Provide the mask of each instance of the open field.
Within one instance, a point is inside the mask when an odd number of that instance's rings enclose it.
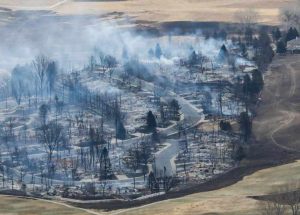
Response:
[[[270,81],[266,82],[265,90],[262,95],[263,103],[258,110],[258,115],[253,126],[257,141],[260,142],[270,142],[278,146],[287,151],[299,151],[299,127],[300,129],[299,120],[299,113],[300,109],[299,104],[299,86],[297,85],[299,78],[299,71],[300,67],[299,63],[299,56],[292,56],[278,57],[271,66],[271,72],[267,74],[265,78]],[[278,84],[275,80],[281,80],[282,84]]]
[[[153,22],[173,22],[177,21],[204,22],[218,21],[225,22],[235,22],[233,14],[237,11],[250,8],[254,8],[260,13],[259,21],[264,24],[278,24],[279,22],[278,16],[279,12],[279,9],[287,3],[295,1],[293,0],[267,0],[263,1],[257,0],[242,1],[236,0],[213,0],[209,1],[199,0],[166,0],[162,1],[158,0],[146,0],[142,1],[138,0],[112,1],[93,1],[79,0],[75,1],[69,0],[65,1],[53,0],[42,1],[32,0],[28,1],[12,0],[14,1],[0,0],[0,7],[8,7],[16,10],[29,9],[50,9],[62,14],[74,15],[83,14],[112,14],[112,18],[116,18],[116,13],[118,18],[129,18],[138,21],[144,22],[148,21]]]
[[[0,3],[1,7],[7,7],[13,9],[24,9],[41,8],[41,9],[44,8],[49,7],[58,3],[61,0],[44,0],[40,1],[36,0],[26,0],[28,1],[16,0],[11,1],[7,0],[1,0]]]
[[[27,215],[52,215],[56,214],[63,215],[85,215],[92,214],[79,209],[72,208],[64,205],[60,205],[59,203],[51,203],[47,201],[43,201],[31,199],[26,199],[22,198],[5,196],[1,196],[0,199],[0,214],[3,215],[20,215],[18,214]]]

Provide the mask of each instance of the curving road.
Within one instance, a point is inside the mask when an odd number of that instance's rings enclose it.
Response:
[[[176,126],[170,126],[170,127],[159,132],[164,135],[167,139],[165,143],[167,146],[162,149],[155,154],[155,164],[152,165],[152,168],[155,169],[158,174],[163,174],[165,168],[166,170],[166,176],[173,176],[176,172],[176,166],[174,160],[178,153],[178,140],[172,139],[168,139],[168,137],[178,133]],[[177,96],[171,95],[179,101],[184,118],[188,118],[190,121],[190,125],[186,129],[192,128],[205,120],[203,114],[196,109],[187,101]],[[126,178],[128,179],[116,180],[106,180],[107,185],[116,186],[122,185],[123,186],[131,186],[134,182],[134,178]],[[76,181],[52,180],[52,185],[58,185],[71,184],[76,186],[80,186],[84,182]],[[124,141],[123,144],[124,149],[129,148],[141,138],[139,137]],[[26,174],[23,179],[26,184],[32,183],[32,175]],[[11,169],[11,174],[12,172],[15,178],[20,178],[20,172],[15,169]],[[136,184],[145,184],[144,177],[136,177]],[[41,178],[38,176],[34,176],[35,180],[34,183],[41,186]],[[101,182],[97,183],[100,187]],[[40,153],[38,156],[42,156]]]
[[[166,145],[166,147],[165,147],[160,151],[155,154],[155,163],[153,163],[153,168],[157,173],[159,175],[163,176],[164,174],[167,176],[172,176],[176,174],[176,166],[173,158],[177,156],[179,148],[178,140],[170,139],[165,143]]]

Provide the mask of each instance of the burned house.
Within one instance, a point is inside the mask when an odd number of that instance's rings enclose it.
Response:
[[[177,100],[173,99],[173,100],[166,101],[162,101],[160,104],[160,110],[161,118],[165,119],[162,121],[168,120],[166,121],[170,120],[179,121],[180,119],[180,110],[181,108]]]

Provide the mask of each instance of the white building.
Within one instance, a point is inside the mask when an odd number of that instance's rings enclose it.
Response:
[[[297,38],[287,42],[287,51],[291,53],[300,53],[300,40],[297,36]]]

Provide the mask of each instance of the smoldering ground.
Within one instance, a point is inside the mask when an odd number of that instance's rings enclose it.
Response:
[[[42,54],[58,62],[61,67],[67,70],[82,68],[88,62],[91,55],[95,55],[95,50],[100,50],[107,55],[111,55],[117,58],[118,62],[122,61],[122,54],[125,48],[129,58],[133,58],[144,59],[148,61],[160,61],[157,63],[173,63],[175,58],[188,56],[193,49],[211,58],[216,55],[224,41],[211,39],[204,42],[196,38],[201,37],[201,32],[185,38],[184,41],[167,37],[159,38],[148,37],[142,36],[129,29],[125,29],[114,21],[108,21],[96,16],[63,16],[47,11],[16,11],[10,13],[6,23],[0,29],[0,33],[2,37],[0,43],[0,69],[9,71],[17,65],[31,63],[35,56]],[[149,50],[155,49],[156,43],[160,43],[163,51],[163,55],[160,60],[156,59],[149,59]]]

